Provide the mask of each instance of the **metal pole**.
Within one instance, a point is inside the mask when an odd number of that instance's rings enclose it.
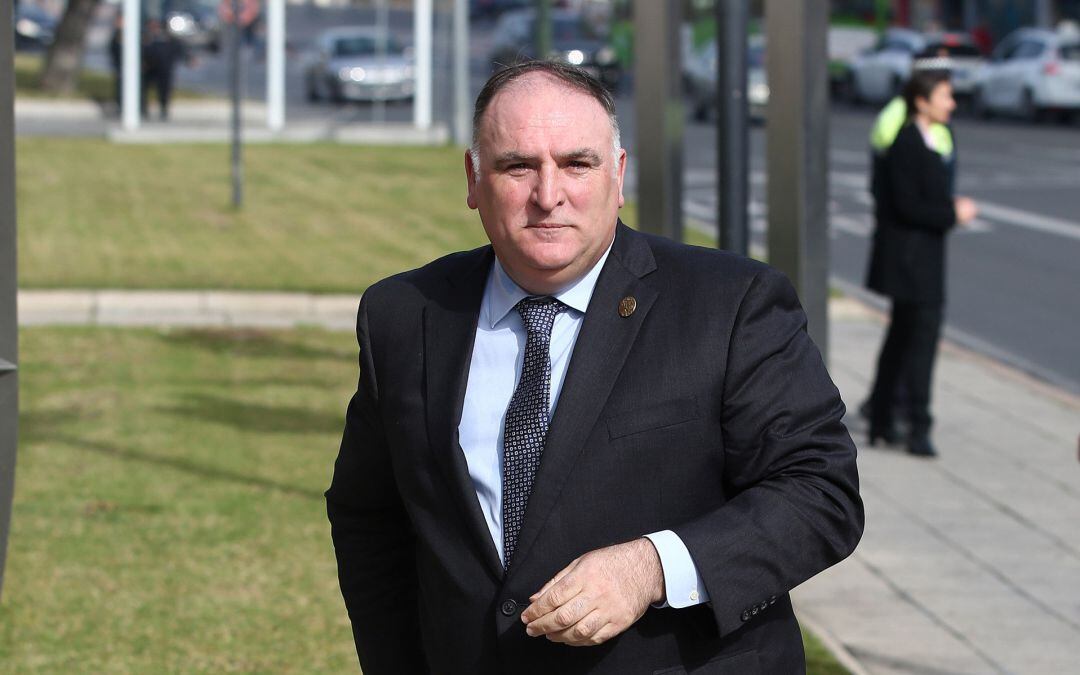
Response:
[[[432,0],[414,0],[414,41],[416,86],[413,110],[414,126],[420,129],[429,129],[432,123],[432,42],[433,4]]]
[[[240,0],[231,0],[232,14],[230,54],[230,78],[232,109],[231,173],[232,177],[232,201],[233,207],[238,209],[242,207],[243,197],[243,176],[241,138],[242,129],[241,120],[241,100],[240,96],[241,80],[241,42],[242,38],[240,20]]]
[[[724,249],[747,256],[749,248],[749,238],[747,218],[748,168],[747,34],[749,18],[749,0],[725,0],[716,3],[717,39],[717,89],[719,117],[717,139],[719,246]]]
[[[17,316],[16,235],[15,186],[14,82],[13,40],[0,40],[0,592],[2,588],[13,498],[17,438],[18,404],[17,356],[18,346]],[[14,35],[13,11],[0,11],[0,35],[9,36]]]
[[[375,0],[376,56],[381,66],[384,65],[389,41],[389,9],[388,0]],[[382,95],[378,95],[372,105],[372,121],[383,124],[386,120],[386,101]]]
[[[963,26],[966,31],[970,31],[975,28],[979,24],[978,11],[978,4],[977,0],[963,0]]]
[[[829,251],[828,220],[828,100],[827,39],[829,0],[766,0],[766,24],[768,51],[767,76],[771,88],[767,109],[768,251],[770,264],[786,273],[795,286],[808,317],[808,331],[824,356],[828,353],[827,314]]]
[[[682,187],[684,114],[681,87],[681,48],[680,43],[681,3],[650,0],[634,0],[635,57],[634,62],[639,228],[644,231],[661,234],[677,241],[682,239]]]
[[[551,4],[550,0],[536,0],[536,22],[534,28],[534,43],[537,59],[544,59],[548,58],[552,50]]]
[[[285,48],[285,0],[268,0],[267,13],[267,125],[270,130],[277,132],[284,128],[285,120],[285,70],[284,66]]]
[[[125,0],[122,8],[124,20],[122,38],[122,90],[121,94],[122,126],[127,131],[137,130],[140,124],[141,110],[141,6],[139,0]]]
[[[470,86],[469,69],[469,22],[467,0],[455,0],[453,10],[453,72],[454,94],[453,137],[456,144],[462,146],[471,144],[471,122]]]
[[[1041,28],[1050,29],[1053,27],[1053,20],[1054,14],[1052,4],[1052,0],[1036,0],[1035,7],[1035,25]]]

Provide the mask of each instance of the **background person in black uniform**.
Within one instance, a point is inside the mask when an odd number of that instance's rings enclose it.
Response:
[[[967,197],[954,197],[950,168],[934,148],[931,124],[947,124],[955,105],[948,73],[940,70],[915,70],[903,93],[909,118],[885,157],[880,196],[876,204],[877,222],[868,277],[868,288],[892,298],[892,313],[889,328],[878,361],[877,374],[871,395],[872,409],[869,438],[872,445],[879,439],[892,444],[899,440],[894,417],[894,399],[897,383],[902,376],[907,389],[910,430],[907,447],[910,453],[921,456],[937,455],[929,436],[932,419],[929,409],[932,372],[940,333],[944,295],[946,235],[954,225],[967,223],[977,215],[976,203]]]
[[[152,86],[155,88],[159,105],[160,117],[163,121],[168,118],[168,108],[172,92],[175,67],[179,61],[188,59],[187,51],[182,42],[165,29],[159,21],[152,20],[147,23],[147,35],[143,50],[144,74],[145,80],[143,88],[143,114],[146,114],[145,98],[147,89]]]

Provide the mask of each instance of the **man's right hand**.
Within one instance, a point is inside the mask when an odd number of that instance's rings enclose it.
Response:
[[[956,214],[958,224],[964,225],[975,219],[978,214],[978,208],[976,202],[970,198],[966,197],[956,197],[954,200],[954,207]]]

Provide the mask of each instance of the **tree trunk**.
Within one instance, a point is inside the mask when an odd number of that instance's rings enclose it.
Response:
[[[49,46],[41,79],[41,87],[44,91],[69,94],[75,91],[84,53],[86,32],[100,0],[69,0],[67,7],[57,28],[53,43]]]

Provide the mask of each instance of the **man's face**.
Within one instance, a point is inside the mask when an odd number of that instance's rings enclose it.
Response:
[[[502,265],[517,284],[530,293],[550,294],[579,279],[600,259],[613,238],[618,209],[624,204],[622,190],[625,167],[625,150],[615,156],[610,122],[600,103],[588,95],[570,88],[546,75],[534,72],[508,85],[491,100],[482,120],[478,135],[480,159],[479,176],[474,173],[469,152],[465,155],[469,208],[478,209],[486,232]]]

